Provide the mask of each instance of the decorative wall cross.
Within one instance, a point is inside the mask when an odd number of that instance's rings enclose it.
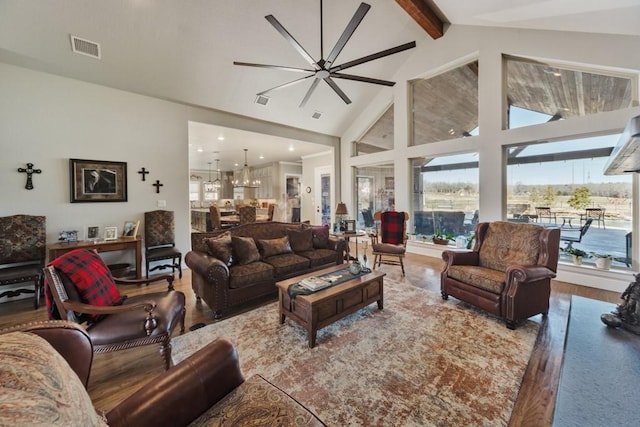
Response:
[[[145,170],[144,166],[140,171],[137,172],[137,173],[142,175],[142,181],[146,181],[146,174],[149,174],[150,172]]]
[[[32,180],[32,174],[34,173],[39,174],[42,172],[41,169],[33,169],[34,164],[32,163],[28,163],[26,164],[27,168],[19,168],[17,169],[19,173],[26,173],[27,175],[27,179],[25,187],[27,190],[31,190],[34,188]]]
[[[161,184],[159,180],[156,180],[156,183],[152,184],[152,185],[156,187],[156,193],[160,193],[160,187],[164,185],[165,184]]]

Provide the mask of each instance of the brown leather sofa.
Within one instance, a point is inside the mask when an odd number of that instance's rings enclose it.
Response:
[[[446,264],[441,274],[441,288],[442,298],[446,300],[449,295],[476,306],[505,319],[508,328],[513,329],[519,321],[540,313],[547,315],[549,308],[550,282],[556,275],[559,252],[560,228],[546,228],[532,224],[497,221],[490,223],[478,223],[475,228],[475,244],[473,250],[469,252],[443,251],[442,257]]]
[[[314,226],[298,223],[284,223],[271,221],[247,224],[229,229],[209,232],[196,232],[191,235],[192,250],[185,256],[185,262],[192,272],[192,287],[198,299],[202,298],[213,311],[216,318],[220,318],[226,311],[241,305],[276,293],[275,282],[344,262],[347,245],[346,240],[329,237],[328,227]],[[259,249],[259,257],[251,262],[245,263],[240,260],[246,254],[235,246],[237,239],[233,242],[233,249],[231,257],[223,260],[223,256],[212,253],[211,240],[227,236],[225,232],[234,238],[250,238]],[[272,242],[286,237],[291,247],[287,251],[280,251],[274,255],[265,249],[265,242]]]
[[[240,370],[237,351],[230,342],[223,339],[215,340],[180,363],[151,381],[101,417],[88,409],[86,405],[92,406],[85,388],[88,382],[93,356],[91,340],[81,327],[68,321],[49,321],[29,324],[0,331],[0,352],[13,351],[15,358],[5,359],[0,370],[0,393],[8,393],[0,398],[0,425],[23,425],[28,424],[53,425],[54,421],[67,425],[90,425],[74,417],[92,417],[96,425],[106,422],[110,426],[155,426],[218,425],[223,421],[233,425],[244,420],[252,425],[267,425],[277,417],[280,426],[324,426],[317,417],[288,395],[258,375],[245,380]],[[25,348],[34,339],[30,334],[35,334],[48,341],[37,346],[45,353],[34,356],[31,348],[18,349],[23,339]],[[83,385],[67,391],[67,384],[57,382],[57,369],[73,370],[65,381],[70,384],[78,379]],[[35,377],[38,381],[26,379],[19,385],[19,392],[15,392],[16,382],[15,373],[37,371]],[[32,396],[42,406],[44,398],[51,397],[46,404],[35,410],[25,402],[26,396]],[[40,362],[40,366],[30,368],[31,358]],[[85,404],[83,412],[72,406]],[[8,365],[16,359],[20,359],[14,368]],[[43,362],[43,358],[52,360],[51,366]],[[17,413],[16,408],[21,405],[24,413]],[[13,342],[5,346],[10,336]],[[63,357],[60,363],[57,352]]]

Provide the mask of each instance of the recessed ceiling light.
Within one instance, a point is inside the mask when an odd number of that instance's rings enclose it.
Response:
[[[238,167],[240,165],[238,163],[234,163],[234,167]]]
[[[204,150],[201,148],[197,148],[197,152],[202,153]]]
[[[455,130],[454,129],[451,129],[447,132],[451,135],[454,135],[455,134]]]
[[[293,146],[289,146],[289,150],[288,148],[289,151],[294,151],[294,147]]]
[[[226,140],[225,139],[225,137],[223,135],[219,135],[217,139],[220,141]]]
[[[264,159],[264,156],[261,154],[259,157],[259,159]]]

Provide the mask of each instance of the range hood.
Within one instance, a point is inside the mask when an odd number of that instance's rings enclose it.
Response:
[[[617,175],[629,173],[640,172],[640,115],[630,119],[625,129],[613,150],[604,168],[604,175]]]

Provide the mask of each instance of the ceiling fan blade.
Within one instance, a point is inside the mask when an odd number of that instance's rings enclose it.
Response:
[[[312,84],[306,93],[304,97],[299,106],[299,108],[303,108],[306,104],[315,90],[320,80],[317,76],[312,83]]]
[[[330,67],[341,52],[371,7],[369,4],[361,3],[357,10],[345,29],[327,58],[325,62],[326,67]]]
[[[296,51],[301,54],[305,60],[317,70],[320,68],[316,62],[311,56],[293,37],[280,23],[273,15],[268,15],[264,18],[272,24],[279,33],[293,46]]]
[[[306,69],[294,67],[274,65],[262,64],[250,63],[235,61],[232,63],[235,65],[253,67],[266,68],[282,70],[287,71],[300,72],[309,73],[313,73],[316,71],[312,69]]]
[[[328,70],[332,73],[346,69],[355,66],[377,59],[394,54],[416,47],[415,41],[408,43],[378,52],[355,60],[347,62],[343,64],[331,68]]]
[[[323,79],[342,99],[346,104],[350,104],[352,102],[348,97],[338,86],[331,78],[332,77],[327,77]]]
[[[257,93],[257,95],[264,95],[272,91],[284,88],[295,84],[314,76],[314,74],[310,74],[312,75],[305,76],[289,82],[276,86],[261,92]]]
[[[357,81],[387,86],[394,86],[395,82],[384,80],[378,79],[347,74],[337,73],[331,73],[331,76],[335,78],[340,78],[344,79]]]

